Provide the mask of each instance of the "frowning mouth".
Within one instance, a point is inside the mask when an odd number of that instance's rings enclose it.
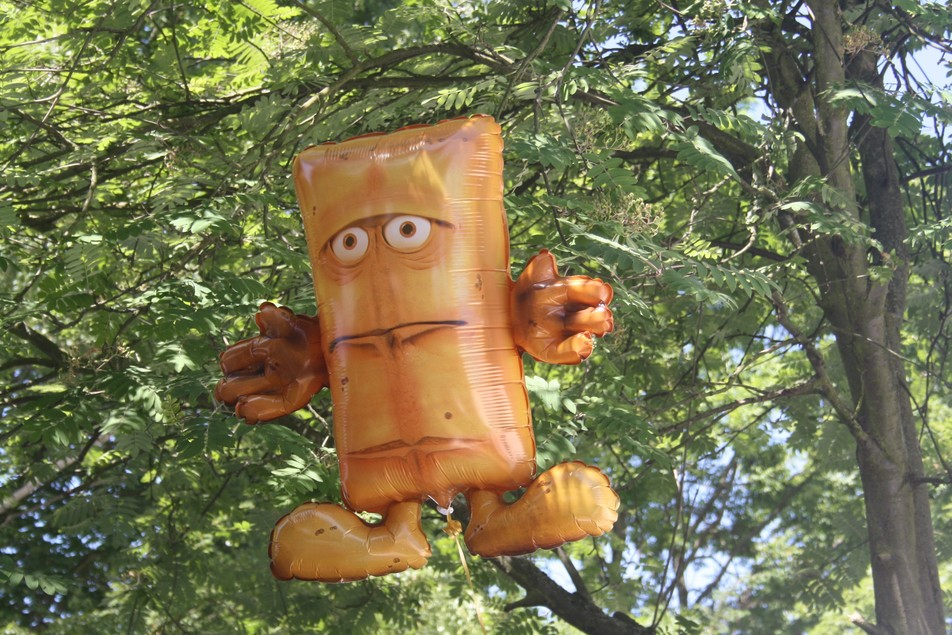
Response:
[[[364,449],[345,452],[344,456],[358,458],[370,458],[377,455],[386,455],[394,458],[403,457],[416,453],[428,454],[441,451],[464,450],[472,451],[477,448],[487,444],[487,440],[480,438],[449,438],[426,436],[415,442],[409,442],[402,440],[397,440]]]
[[[391,327],[375,329],[357,334],[340,336],[334,339],[330,342],[329,349],[332,353],[339,344],[352,340],[374,337],[387,336],[401,329],[409,327],[420,326],[425,327],[430,326],[434,327],[447,326],[462,326],[467,323],[462,320],[445,320],[443,321],[420,321],[403,323]]]

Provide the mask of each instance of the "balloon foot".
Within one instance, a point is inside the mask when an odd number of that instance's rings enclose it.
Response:
[[[619,498],[611,488],[608,478],[598,468],[574,461],[554,466],[534,480],[520,499],[511,504],[506,504],[499,493],[487,491],[473,492],[470,496],[471,518],[464,538],[471,552],[486,557],[526,554],[541,548],[548,549],[589,536],[598,536],[610,530],[616,521]]]
[[[278,521],[272,533],[269,551],[272,574],[280,580],[294,579],[327,582],[346,582],[403,571],[409,568],[418,569],[425,565],[432,552],[420,525],[420,502],[396,503],[388,509],[383,522],[376,525],[369,524],[355,514],[334,504],[322,503],[305,503]]]

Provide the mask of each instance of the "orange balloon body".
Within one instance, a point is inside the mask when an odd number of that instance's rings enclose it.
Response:
[[[472,515],[465,537],[471,551],[487,556],[524,553],[607,532],[617,517],[618,498],[599,469],[574,462],[557,465],[535,480],[535,446],[521,356],[525,352],[542,361],[577,364],[592,352],[593,338],[612,330],[611,286],[584,276],[560,277],[553,256],[545,250],[531,260],[517,282],[510,278],[508,232],[503,203],[502,141],[499,127],[490,117],[476,117],[307,148],[294,161],[294,179],[305,227],[318,304],[317,320],[265,303],[256,318],[262,334],[231,346],[221,357],[225,377],[215,393],[250,423],[272,419],[300,408],[324,385],[331,389],[343,498],[349,509],[383,513],[385,521],[373,527],[342,507],[308,502],[277,522],[270,547],[274,576],[331,581],[351,580],[422,566],[431,552],[419,524],[420,504],[429,498],[446,508],[460,492],[469,499]],[[511,506],[502,501],[502,493],[529,485],[525,495]]]
[[[478,490],[510,491],[528,482],[535,471],[535,452],[521,358],[513,340],[509,310],[510,290],[508,232],[503,206],[502,143],[495,122],[488,118],[449,121],[438,127],[412,128],[384,136],[365,136],[341,144],[314,146],[301,153],[294,164],[294,175],[310,251],[334,409],[334,430],[345,502],[356,510],[382,511],[393,502],[431,498],[445,508],[459,491]],[[346,263],[335,253],[333,237],[356,228],[364,232],[352,240],[368,242],[360,258],[343,251]],[[421,246],[416,245],[422,232],[428,233]],[[407,240],[400,232],[418,232]]]

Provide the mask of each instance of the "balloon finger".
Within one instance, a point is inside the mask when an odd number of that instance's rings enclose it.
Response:
[[[529,260],[520,278],[524,278],[531,284],[545,283],[554,280],[558,278],[557,267],[554,256],[547,250],[543,249],[539,253]]]
[[[245,419],[246,423],[253,424],[264,421],[269,421],[294,412],[306,406],[314,394],[325,385],[318,376],[310,376],[286,386],[283,393],[274,393],[251,394],[240,397],[235,408],[236,415]]]
[[[565,287],[567,301],[570,303],[590,306],[607,305],[613,297],[613,291],[611,286],[598,279],[593,279],[586,276],[573,276],[562,279]]]
[[[613,329],[613,316],[611,310],[607,307],[603,305],[568,313],[565,317],[564,325],[566,329],[574,333],[581,333],[586,332],[597,336],[601,336]]]
[[[218,400],[230,405],[234,405],[242,396],[252,395],[269,391],[274,390],[275,386],[269,377],[262,375],[247,375],[227,378],[219,382],[215,390],[215,398]]]
[[[322,389],[325,384],[321,377],[314,375],[309,375],[298,380],[290,384],[286,390],[285,395],[285,403],[294,411],[301,409],[307,405],[315,393]]]
[[[242,397],[238,400],[235,411],[237,415],[242,418],[249,424],[255,424],[262,421],[269,421],[288,414],[297,409],[291,405],[284,395],[272,394],[255,394]]]
[[[255,320],[262,334],[272,338],[278,338],[289,337],[294,331],[294,313],[289,309],[285,307],[279,307],[269,302],[265,302],[259,306],[259,311],[255,316]]]
[[[591,355],[594,345],[593,338],[587,333],[579,333],[566,339],[552,343],[544,349],[538,359],[548,363],[568,365],[578,364]]]
[[[241,341],[227,348],[220,356],[220,367],[226,375],[243,372],[256,372],[260,370],[270,354],[271,339],[260,336]]]

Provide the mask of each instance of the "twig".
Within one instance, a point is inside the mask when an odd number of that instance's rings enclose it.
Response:
[[[581,594],[581,596],[590,601],[592,600],[591,595],[587,587],[578,570],[575,566],[571,559],[566,553],[562,547],[558,547],[555,551],[560,561],[561,561],[574,585],[577,593]]]
[[[331,21],[324,16],[321,12],[300,0],[294,0],[294,3],[301,9],[319,21],[332,35],[345,54],[352,64],[359,65],[359,59],[347,42]]]
[[[867,621],[866,619],[859,615],[854,615],[849,618],[851,623],[870,635],[890,635],[891,632]]]

